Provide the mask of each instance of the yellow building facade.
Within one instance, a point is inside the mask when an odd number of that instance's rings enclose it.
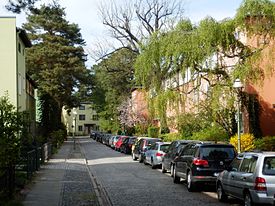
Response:
[[[16,27],[16,17],[0,17],[0,96],[3,96],[7,94],[11,102],[19,111],[24,112],[24,117],[29,123],[29,132],[34,133],[35,131],[36,109],[35,88],[35,84],[34,82],[27,73],[26,62],[25,63],[26,53],[26,48],[32,47],[30,40],[29,40],[25,31]]]
[[[29,104],[31,100],[30,95],[33,94],[34,87],[30,78],[26,75],[27,71],[25,61],[25,50],[27,47],[31,47],[31,43],[28,38],[24,30],[16,28],[16,17],[0,17],[0,97],[7,93],[11,101],[16,108],[20,111],[33,110]]]
[[[71,110],[67,110],[63,107],[62,116],[62,120],[67,129],[67,133],[71,135],[75,134],[76,135],[88,135],[93,131],[99,131],[99,120],[98,115],[93,106],[93,104],[88,102],[89,103],[81,103],[79,107],[74,108]]]

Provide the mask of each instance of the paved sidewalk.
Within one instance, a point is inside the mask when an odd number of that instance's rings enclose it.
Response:
[[[33,179],[31,184],[27,192],[26,199],[22,202],[26,206],[88,206],[97,206],[99,205],[97,196],[86,165],[86,161],[83,156],[78,142],[76,143],[75,150],[74,148],[72,139],[69,138],[69,140],[65,142],[56,154],[45,164],[41,166],[41,168]]]

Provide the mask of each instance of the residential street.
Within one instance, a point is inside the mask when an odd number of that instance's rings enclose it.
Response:
[[[155,206],[165,205],[239,205],[237,200],[230,200],[230,204],[225,204],[219,203],[213,190],[192,193],[188,192],[184,184],[177,185],[173,183],[171,177],[167,174],[162,174],[160,169],[154,170],[150,167],[132,160],[131,156],[119,153],[106,146],[91,139],[81,139],[80,143],[82,151],[87,159],[88,166],[91,172],[94,176],[99,186],[105,190],[110,200],[112,205],[122,206],[137,205],[157,205]]]

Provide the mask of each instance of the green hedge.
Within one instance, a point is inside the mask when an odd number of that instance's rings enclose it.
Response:
[[[159,127],[149,127],[148,130],[148,136],[154,138],[158,138],[159,137],[160,129]]]
[[[256,149],[262,150],[265,151],[275,151],[275,136],[267,136],[265,137],[256,139],[255,143]]]
[[[212,127],[205,128],[201,130],[198,132],[193,133],[191,139],[195,140],[208,141],[217,141],[215,142],[222,141],[228,141],[229,138],[227,133],[221,128],[217,126],[210,126]]]

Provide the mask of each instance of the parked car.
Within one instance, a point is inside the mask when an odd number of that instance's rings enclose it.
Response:
[[[115,149],[116,151],[120,151],[122,143],[124,142],[122,141],[128,137],[126,136],[120,136],[115,144]]]
[[[226,201],[228,196],[231,196],[245,201],[245,205],[264,204],[275,205],[275,152],[247,152],[238,155],[233,161],[228,169],[221,172],[217,178],[217,196],[220,201]]]
[[[150,164],[152,168],[153,169],[159,166],[161,166],[162,162],[162,159],[170,144],[171,143],[165,142],[156,142],[152,144],[145,153],[144,162],[144,164]]]
[[[173,170],[173,183],[180,183],[180,178],[183,178],[187,183],[187,187],[188,191],[192,191],[199,188],[204,183],[212,184],[215,185],[218,173],[222,171],[228,167],[236,156],[237,154],[235,149],[233,145],[227,144],[221,144],[205,143],[201,142],[199,143],[196,142],[187,144],[179,155],[175,158],[174,162],[175,164]]]
[[[115,145],[118,140],[120,136],[113,136],[111,142],[110,147],[113,149],[115,149]]]
[[[106,145],[110,144],[109,143],[109,139],[111,138],[112,134],[107,134],[109,133],[105,134],[104,134],[102,138],[102,143]]]
[[[127,154],[131,154],[132,148],[132,146],[135,142],[137,138],[135,137],[128,137],[124,139],[122,144],[121,147],[121,152]]]
[[[191,140],[174,140],[169,146],[165,152],[165,154],[162,159],[162,173],[164,173],[168,171],[171,173],[171,177],[173,173],[170,171],[173,171],[174,164],[174,160],[176,156],[178,156],[181,149],[189,143],[193,141]]]
[[[158,138],[143,137],[139,139],[135,144],[134,150],[132,152],[132,156],[133,160],[137,160],[138,159],[140,163],[143,162],[145,152],[148,148],[148,146],[152,145],[152,143],[158,142],[162,141],[162,140]]]
[[[90,138],[95,139],[96,135],[96,131],[91,131],[90,136]]]

